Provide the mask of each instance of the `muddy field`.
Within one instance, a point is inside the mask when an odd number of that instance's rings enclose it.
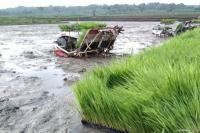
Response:
[[[81,119],[76,111],[75,100],[70,87],[73,83],[80,79],[84,72],[90,70],[96,66],[104,64],[110,61],[110,57],[105,58],[99,57],[79,59],[69,58],[58,58],[54,56],[52,50],[54,45],[53,42],[56,39],[59,32],[58,25],[23,25],[19,26],[1,26],[0,29],[0,103],[0,133],[59,133],[100,133],[101,131],[84,127],[80,123]],[[119,36],[115,44],[115,49],[111,52],[117,55],[128,54],[134,54],[148,47],[158,44],[164,40],[159,38],[158,38],[151,34],[151,28],[158,23],[155,22],[109,22],[108,25],[124,25],[125,32]]]

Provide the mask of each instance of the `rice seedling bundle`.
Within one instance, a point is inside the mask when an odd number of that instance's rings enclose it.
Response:
[[[76,31],[87,30],[93,28],[102,28],[106,27],[106,24],[97,22],[83,22],[79,23],[72,23],[59,25],[60,30],[63,31]]]
[[[163,24],[172,24],[177,20],[175,19],[161,19],[160,23],[161,22]]]
[[[148,133],[153,132],[157,133],[190,132],[195,133],[200,132],[200,29],[198,28],[171,39],[165,42],[159,47],[148,49],[136,55],[130,57],[126,57],[120,60],[116,60],[104,67],[98,67],[85,75],[83,79],[74,85],[73,90],[76,96],[80,112],[83,119],[89,122],[116,129],[133,133]]]

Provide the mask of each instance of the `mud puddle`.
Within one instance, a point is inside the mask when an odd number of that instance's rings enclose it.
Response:
[[[89,71],[96,66],[105,64],[110,61],[111,58],[101,58],[103,57],[93,58],[76,59],[72,58],[58,58],[54,56],[52,51],[54,44],[52,43],[56,38],[59,32],[58,25],[23,25],[19,26],[1,26],[0,29],[0,103],[0,133],[47,133],[45,132],[54,133],[69,133],[101,133],[98,130],[87,128],[81,125],[80,118],[76,109],[74,97],[70,87],[73,83],[80,79],[85,71]],[[147,47],[151,47],[153,44],[157,44],[164,40],[151,35],[151,28],[158,23],[152,22],[109,22],[108,25],[124,25],[125,32],[119,36],[115,44],[115,48],[112,52],[116,54],[126,54],[135,53]]]

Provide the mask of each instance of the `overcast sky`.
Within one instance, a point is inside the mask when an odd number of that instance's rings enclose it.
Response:
[[[200,0],[0,0],[0,8],[7,8],[21,6],[37,6],[35,7],[42,6],[56,5],[59,6],[83,6],[91,4],[109,4],[107,5],[116,4],[131,4],[148,3],[152,2],[169,3],[183,3],[189,5],[200,5]]]

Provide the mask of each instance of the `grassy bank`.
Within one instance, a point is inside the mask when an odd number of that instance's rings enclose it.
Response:
[[[42,17],[44,18],[38,17],[0,17],[0,25],[21,25],[36,24],[52,24],[59,23],[60,21],[60,19],[58,18],[48,18]]]
[[[139,14],[131,14],[133,15],[127,14],[109,15],[109,14],[106,16],[94,16],[96,17],[88,16],[46,16],[23,16],[19,17],[15,16],[0,16],[0,25],[14,25],[33,24],[51,24],[60,23],[68,21],[159,21],[162,19],[167,19],[186,20],[191,20],[196,19],[199,15],[198,13],[178,14],[169,14],[161,13],[157,14],[155,13],[141,14],[137,13]]]
[[[99,67],[85,75],[84,79],[77,83],[74,87],[74,91],[79,104],[79,108],[83,119],[90,122],[125,131],[137,133],[157,132],[155,133],[191,132],[195,133],[200,131],[200,53],[200,44],[199,40],[200,36],[200,29],[196,29],[193,31],[189,31],[166,42],[161,46],[147,50],[137,55],[131,57],[127,57],[122,60],[118,60],[105,67]]]

